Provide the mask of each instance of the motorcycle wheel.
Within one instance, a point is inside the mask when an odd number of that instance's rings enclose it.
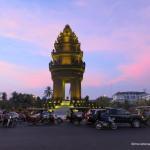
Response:
[[[73,123],[75,125],[79,125],[81,123],[77,120],[74,120]]]
[[[55,121],[55,124],[61,124],[63,122],[61,118],[57,118]]]
[[[3,127],[7,128],[7,120],[4,120],[2,124]]]
[[[141,126],[141,122],[138,120],[133,120],[132,123],[132,127],[136,128],[140,128]]]
[[[15,126],[15,122],[16,121],[12,120],[9,125],[10,128],[14,128]]]
[[[96,126],[95,126],[97,130],[101,130],[102,128],[102,124],[100,123],[96,123]]]
[[[111,124],[111,129],[114,130],[118,129],[117,128],[117,125],[114,123]]]

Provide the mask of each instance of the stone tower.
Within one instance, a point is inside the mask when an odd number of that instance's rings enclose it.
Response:
[[[65,85],[66,83],[70,83],[70,96],[72,100],[77,100],[81,99],[81,82],[83,78],[83,74],[85,69],[85,62],[83,62],[82,57],[83,57],[83,53],[80,48],[80,44],[77,37],[70,27],[69,25],[66,25],[63,31],[63,32],[60,33],[57,39],[54,44],[54,49],[51,54],[52,56],[52,60],[49,64],[49,68],[52,76],[53,84],[53,95],[54,99],[65,99]]]

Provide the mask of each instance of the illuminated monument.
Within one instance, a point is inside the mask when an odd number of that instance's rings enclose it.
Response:
[[[83,57],[83,53],[80,48],[80,44],[77,37],[70,27],[69,25],[66,25],[63,31],[63,32],[60,33],[57,39],[54,44],[54,49],[51,54],[52,56],[52,60],[49,64],[49,68],[52,76],[53,84],[53,98],[56,99],[65,99],[65,84],[69,83],[70,85],[70,96],[71,100],[77,100],[81,99],[81,82],[83,78],[83,74],[85,69],[85,61],[84,63],[82,59]]]

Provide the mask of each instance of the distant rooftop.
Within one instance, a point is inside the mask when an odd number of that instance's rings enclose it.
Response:
[[[139,95],[144,94],[142,95],[147,94],[146,92],[142,92],[134,91],[127,91],[123,92],[118,92],[113,95],[127,94],[134,94]]]

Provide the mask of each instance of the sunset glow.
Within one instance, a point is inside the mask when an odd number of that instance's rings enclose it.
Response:
[[[47,86],[52,86],[51,75],[49,71],[48,64],[51,59],[50,54],[53,48],[55,40],[66,24],[69,24],[78,37],[81,44],[81,48],[84,53],[84,59],[86,63],[86,68],[83,81],[83,96],[89,95],[92,99],[105,94],[109,96],[118,91],[123,91],[136,90],[141,91],[146,88],[149,93],[150,89],[149,83],[150,79],[150,0],[67,0],[61,0],[61,6],[60,1],[38,0],[27,0],[23,1],[15,0],[10,1],[6,0],[0,0],[0,73],[0,91],[10,93],[14,91],[27,92],[42,96],[43,89]]]

